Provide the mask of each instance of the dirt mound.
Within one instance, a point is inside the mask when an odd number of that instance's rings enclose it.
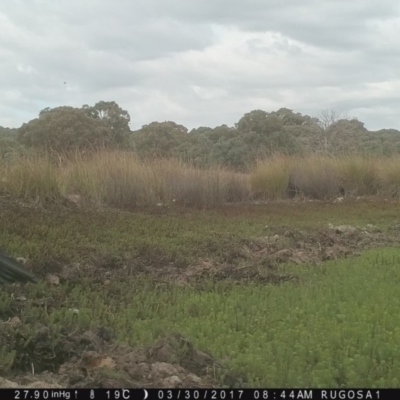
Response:
[[[14,322],[1,322],[0,346],[12,347],[15,351],[14,364],[7,366],[4,359],[0,364],[0,373],[6,378],[0,378],[0,388],[11,387],[95,388],[144,387],[167,387],[176,388],[183,387],[198,388],[219,386],[222,381],[225,386],[236,387],[243,385],[243,380],[237,378],[210,355],[195,349],[192,343],[178,333],[173,334],[158,341],[155,345],[142,349],[134,349],[126,345],[119,345],[112,341],[103,339],[107,330],[101,328],[96,331],[75,332],[62,335],[54,346],[55,333],[45,326],[38,327],[34,336],[27,336],[26,326],[17,325],[14,317]]]
[[[154,276],[159,285],[173,281],[175,283],[183,285],[197,285],[205,281],[230,280],[238,283],[252,281],[260,283],[280,284],[289,281],[297,282],[297,277],[286,273],[279,266],[287,263],[320,265],[324,261],[356,256],[366,249],[392,246],[400,243],[400,239],[395,228],[389,229],[387,233],[371,225],[367,225],[365,228],[345,225],[337,226],[330,225],[326,228],[315,230],[304,230],[289,228],[274,228],[264,227],[268,235],[250,240],[244,240],[226,248],[225,253],[220,261],[206,259],[200,260],[195,264],[184,267],[169,264],[153,265],[149,264],[142,267],[142,271]]]
[[[384,233],[379,229],[371,225],[364,228],[352,226],[334,226],[330,223],[328,227],[311,231],[295,229],[288,229],[282,228],[273,230],[274,234],[253,240],[245,244],[245,247],[253,259],[264,258],[264,260],[269,260],[271,264],[294,263],[298,264],[303,263],[307,263],[317,265],[325,261],[359,255],[361,251],[372,248],[392,245],[400,241],[396,236]]]
[[[196,263],[188,265],[181,261],[172,260],[159,251],[152,251],[133,259],[112,256],[99,258],[89,265],[72,264],[54,261],[42,267],[41,275],[53,285],[57,285],[61,282],[79,283],[84,279],[106,286],[112,282],[125,281],[139,275],[150,276],[157,286],[166,286],[172,283],[183,285],[199,285],[207,281],[230,280],[238,283],[252,281],[260,283],[280,284],[289,281],[297,281],[297,277],[283,272],[277,267],[286,263],[318,265],[324,261],[356,256],[366,249],[392,246],[400,243],[397,225],[390,228],[385,232],[371,225],[364,227],[348,226],[344,225],[336,226],[330,225],[325,228],[305,230],[282,227],[274,228],[265,227],[265,236],[243,240],[227,245],[222,255],[211,259],[198,259]]]

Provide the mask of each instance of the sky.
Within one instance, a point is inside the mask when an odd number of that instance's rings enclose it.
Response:
[[[393,0],[249,0],[243,1],[214,0],[0,0],[0,126],[16,127],[37,117],[44,107],[93,105],[99,101],[115,101],[131,115],[131,130],[154,121],[174,121],[190,129],[202,126],[234,125],[245,113],[258,109],[270,112],[283,107],[315,117],[323,110],[330,110],[361,120],[369,130],[388,128],[400,129],[400,2]]]

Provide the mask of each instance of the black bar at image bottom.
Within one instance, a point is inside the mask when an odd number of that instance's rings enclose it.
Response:
[[[339,400],[343,399],[358,400],[369,399],[373,400],[400,399],[400,389],[183,389],[70,389],[29,389],[20,388],[16,389],[0,389],[0,400],[50,400],[54,399],[71,400],[185,400],[295,400],[302,399],[309,400]]]

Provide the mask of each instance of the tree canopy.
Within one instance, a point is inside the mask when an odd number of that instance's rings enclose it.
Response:
[[[76,149],[83,151],[93,150],[101,148],[116,147],[122,147],[126,146],[130,133],[129,122],[130,124],[130,116],[128,112],[120,107],[116,102],[112,101],[108,102],[100,101],[93,106],[85,105],[80,108],[67,107],[45,108],[39,113],[39,117],[23,125],[18,131],[18,137],[20,142],[25,146],[58,151],[66,151]]]
[[[199,166],[207,166],[217,164],[243,170],[252,165],[258,158],[268,156],[273,153],[298,154],[317,152],[335,155],[345,152],[361,152],[380,155],[400,154],[400,131],[389,129],[373,132],[368,131],[360,121],[343,116],[333,111],[323,110],[317,119],[285,108],[274,111],[253,110],[243,115],[233,127],[224,124],[213,128],[204,126],[188,131],[187,127],[172,121],[152,122],[135,131],[130,130],[130,115],[114,101],[99,101],[94,106],[85,105],[80,108],[67,107],[47,108],[42,110],[37,118],[24,124],[18,129],[0,128],[0,156],[22,148],[33,148],[53,150],[60,152],[75,149],[81,151],[95,150],[101,148],[119,148],[134,151],[141,157],[178,157]]]
[[[89,117],[83,110],[71,107],[59,107],[52,109],[46,109],[41,112],[38,118],[22,125],[18,132],[19,140],[23,145],[40,149],[52,150],[61,152],[76,149],[82,151],[97,149],[106,146],[112,142],[113,136],[111,129],[102,121]]]
[[[130,132],[130,116],[128,112],[124,110],[114,101],[107,102],[101,101],[92,106],[84,105],[82,108],[87,115],[94,119],[99,120],[109,127],[112,133],[112,141],[121,145],[125,144]]]

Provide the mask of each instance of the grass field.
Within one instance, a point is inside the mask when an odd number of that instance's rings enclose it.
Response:
[[[371,200],[336,202],[281,202],[259,205],[234,205],[206,211],[156,208],[133,212],[108,209],[94,209],[59,207],[26,207],[3,201],[0,206],[2,243],[13,256],[23,256],[29,259],[28,265],[44,280],[38,285],[9,286],[0,292],[0,317],[5,328],[8,319],[18,317],[17,325],[0,333],[0,376],[9,377],[31,373],[34,366],[36,375],[49,371],[60,375],[59,368],[67,362],[76,362],[82,354],[65,346],[73,332],[95,331],[101,328],[110,333],[112,343],[136,349],[151,346],[164,337],[179,332],[198,349],[209,353],[226,369],[210,372],[216,385],[231,386],[225,376],[234,376],[236,385],[270,387],[400,387],[400,250],[398,246],[400,203]],[[123,377],[129,384],[134,374],[127,369],[101,368],[103,375]],[[369,224],[376,226],[370,231],[336,231],[326,227],[330,224],[365,227]],[[82,352],[91,348],[80,341],[73,345]],[[69,385],[75,384],[70,376]]]

